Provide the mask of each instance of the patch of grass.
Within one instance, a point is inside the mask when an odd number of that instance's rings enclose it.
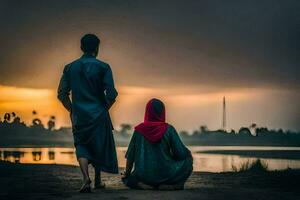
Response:
[[[250,163],[249,159],[247,162],[242,163],[240,167],[237,167],[233,165],[232,168],[234,172],[253,172],[257,173],[264,172],[268,171],[268,167],[267,163],[264,162],[259,159],[256,160]]]

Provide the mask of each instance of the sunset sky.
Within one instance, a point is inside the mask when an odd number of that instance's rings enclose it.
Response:
[[[161,98],[166,104],[168,121],[180,130],[193,130],[204,124],[211,129],[221,128],[222,98],[226,95],[227,103],[227,128],[237,129],[242,126],[248,126],[252,123],[276,129],[280,128],[300,131],[300,13],[300,0],[261,0],[246,1],[234,0],[156,1],[118,0],[102,1],[98,0],[92,1],[62,0],[58,1],[32,0],[22,1],[0,0],[0,117],[6,112],[14,111],[28,123],[32,118],[31,110],[37,110],[39,117],[46,121],[51,114],[56,116],[58,126],[70,126],[68,115],[56,98],[56,89],[64,66],[81,55],[79,46],[81,36],[86,33],[96,33],[101,39],[99,59],[109,63],[113,71],[117,89],[120,94],[112,110],[113,121],[117,127],[121,123],[135,124],[142,120],[145,105],[151,97]]]

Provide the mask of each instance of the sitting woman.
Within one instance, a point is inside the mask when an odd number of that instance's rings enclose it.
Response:
[[[128,187],[136,189],[184,189],[184,184],[190,175],[193,168],[192,166],[193,162],[191,153],[185,146],[180,139],[177,132],[173,126],[165,123],[165,106],[159,99],[152,99],[147,103],[144,122],[136,126],[127,151],[125,156],[127,160],[126,167],[122,180]],[[134,170],[132,170],[134,164]]]

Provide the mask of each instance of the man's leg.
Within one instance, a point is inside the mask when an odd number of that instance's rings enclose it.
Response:
[[[105,187],[105,185],[106,184],[102,183],[101,176],[101,169],[97,167],[94,167],[95,171],[95,183],[94,181],[95,185],[95,189],[100,189]]]
[[[88,160],[85,158],[79,158],[78,160],[80,167],[83,177],[83,184],[80,190],[80,192],[90,192],[90,184],[91,182],[89,177],[88,166]]]

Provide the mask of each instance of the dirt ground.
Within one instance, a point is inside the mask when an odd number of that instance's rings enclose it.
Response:
[[[251,200],[258,199],[276,199],[280,200],[287,199],[300,199],[300,170],[291,170],[275,172],[255,173],[246,172],[240,173],[193,173],[186,184],[185,190],[177,191],[132,190],[129,189],[122,184],[119,175],[103,174],[103,180],[106,182],[107,188],[103,190],[94,190],[89,194],[80,194],[77,191],[81,184],[80,168],[74,166],[54,165],[33,165],[15,164],[4,162],[0,162],[0,200],[13,199],[70,199],[74,200],[91,199],[117,199],[121,200],[132,199],[150,200],[157,199],[166,199],[170,200],[185,199],[205,200],[220,199],[247,199]]]

